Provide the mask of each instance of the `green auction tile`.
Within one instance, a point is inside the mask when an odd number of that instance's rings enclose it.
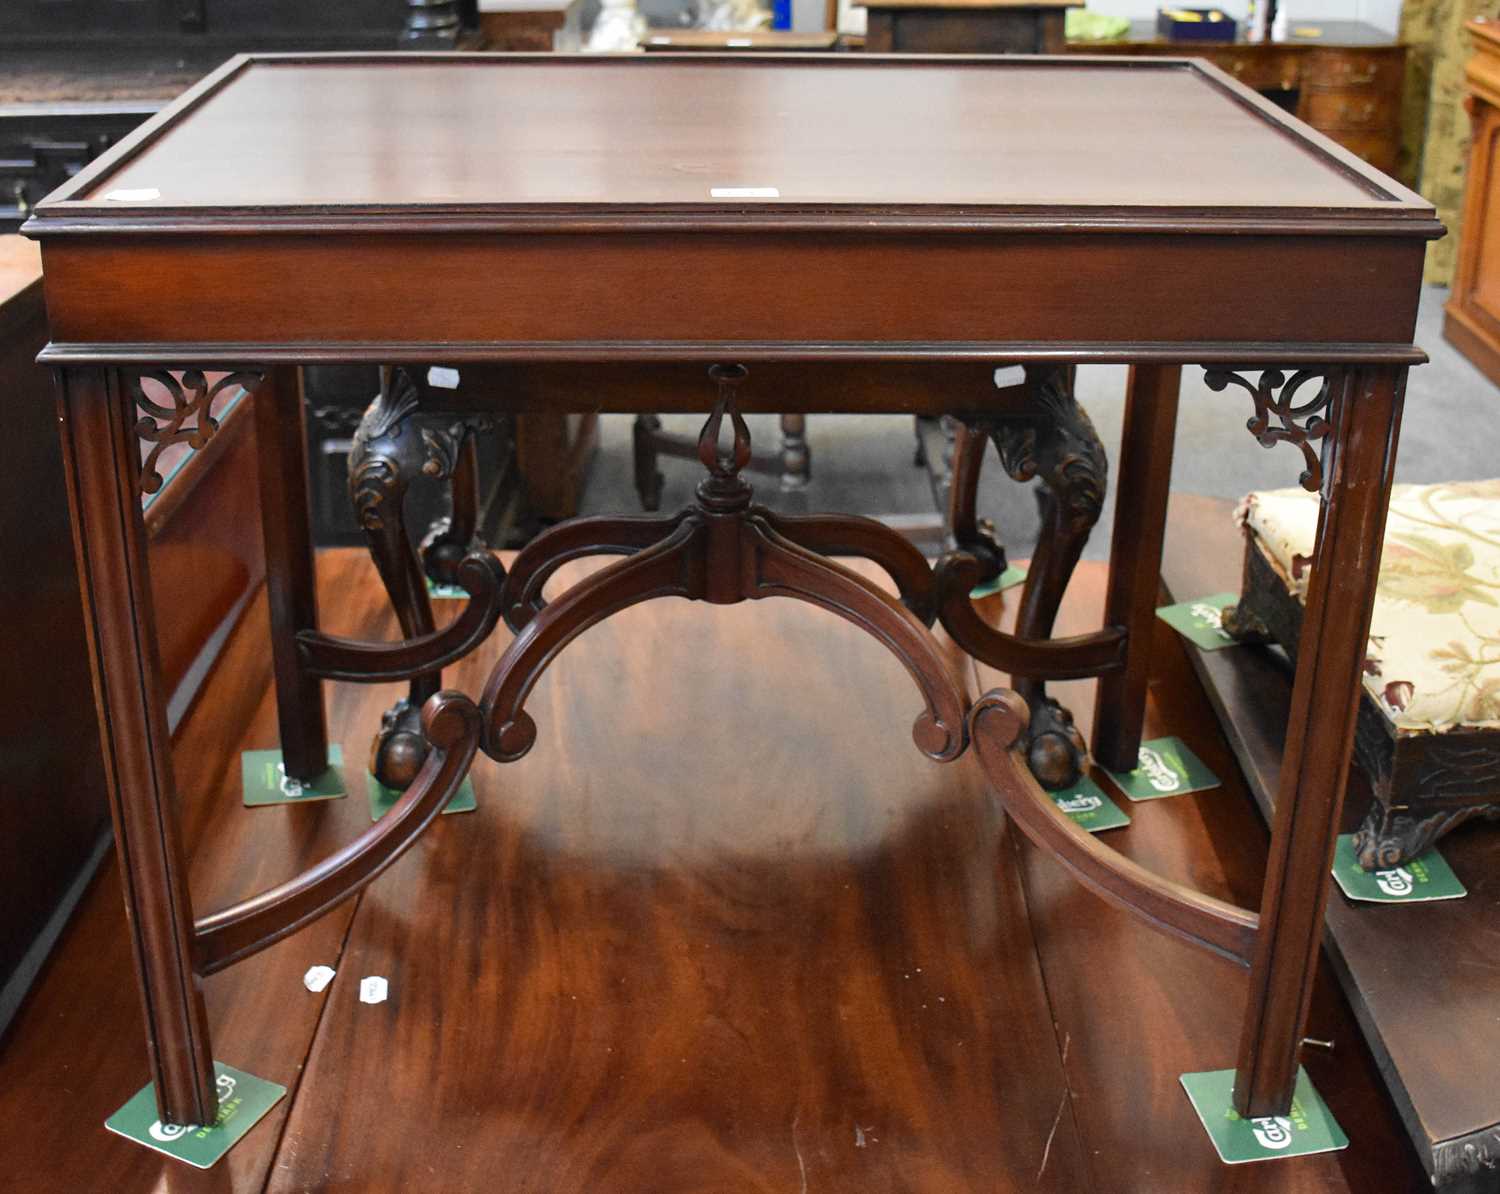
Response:
[[[1129,799],[1136,802],[1163,798],[1217,787],[1220,781],[1182,741],[1175,737],[1165,737],[1144,742],[1139,749],[1139,763],[1136,769],[1128,772],[1107,771],[1112,780]]]
[[[1027,569],[1012,565],[990,580],[982,583],[971,590],[970,597],[975,600],[981,599],[1023,583],[1027,575]]]
[[[280,750],[258,750],[241,752],[243,804],[248,807],[307,802],[341,798],[347,794],[341,747],[335,743],[328,747],[329,768],[313,781],[302,781],[286,775]]]
[[[372,776],[367,774],[367,783],[371,820],[378,822],[403,795],[402,791],[387,788]],[[444,815],[474,811],[478,806],[471,778],[466,777],[443,811]]]
[[[431,598],[439,600],[469,600],[469,594],[460,586],[449,584],[445,584],[435,581],[430,577],[426,577],[426,589]]]
[[[1303,1070],[1299,1067],[1291,1107],[1286,1115],[1244,1119],[1232,1108],[1234,1069],[1184,1074],[1179,1079],[1222,1161],[1227,1165],[1342,1150],[1349,1141]]]
[[[1333,876],[1345,895],[1352,900],[1382,903],[1409,903],[1456,899],[1467,895],[1466,889],[1437,850],[1432,848],[1401,866],[1368,872],[1360,866],[1355,856],[1352,834],[1338,836],[1334,859]]]
[[[215,1068],[219,1108],[214,1124],[204,1126],[165,1124],[158,1117],[153,1084],[149,1083],[104,1122],[107,1129],[171,1157],[202,1169],[210,1168],[261,1119],[286,1093],[286,1088],[216,1061]]]
[[[1084,776],[1072,787],[1049,793],[1056,805],[1075,823],[1093,834],[1130,824],[1131,819],[1089,776]]]
[[[1224,608],[1238,603],[1238,593],[1221,593],[1194,600],[1158,608],[1156,612],[1159,617],[1200,648],[1206,650],[1216,650],[1235,645],[1238,641],[1222,629],[1221,621]]]

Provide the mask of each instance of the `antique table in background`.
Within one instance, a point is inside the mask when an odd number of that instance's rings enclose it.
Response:
[[[1076,0],[867,0],[868,22],[863,49],[873,53],[993,53],[1060,54],[1066,50],[1065,15],[1067,7],[1081,7]]]
[[[724,604],[781,594],[808,600],[869,630],[904,662],[926,704],[912,732],[923,753],[946,762],[971,744],[1012,819],[1106,899],[1249,970],[1235,1103],[1244,1114],[1280,1113],[1289,1104],[1317,953],[1407,366],[1425,359],[1412,343],[1424,242],[1442,232],[1429,205],[1208,65],[1177,61],[667,55],[622,59],[354,55],[237,57],[42,204],[25,229],[41,241],[74,513],[120,855],[149,1033],[151,1073],[164,1119],[205,1123],[216,1107],[201,979],[299,929],[375,876],[438,815],[480,749],[502,762],[523,755],[536,734],[524,700],[551,658],[591,624],[632,603],[668,594]],[[1072,824],[1033,781],[1022,754],[1027,706],[1005,689],[972,701],[926,627],[936,616],[969,653],[1028,680],[1099,676],[1094,753],[1108,767],[1132,767],[1139,743],[1181,366],[1205,365],[1264,446],[1279,444],[1324,498],[1262,907],[1245,910],[1154,877]],[[207,398],[233,384],[255,391],[281,743],[289,773],[312,776],[326,765],[323,680],[423,682],[484,639],[502,613],[515,630],[480,703],[440,691],[424,707],[425,761],[397,807],[347,848],[290,882],[195,920],[178,839],[138,494],[156,483],[150,445],[208,440]],[[296,364],[388,361],[380,427],[430,475],[463,475],[464,434],[422,422],[501,410],[708,411],[698,504],[673,518],[575,519],[537,538],[510,570],[458,533],[434,557],[471,595],[451,625],[392,644],[350,643],[317,629]],[[754,507],[738,471],[751,452],[740,411],[948,413],[992,434],[1017,473],[1091,468],[1044,431],[1077,362],[1131,363],[1105,627],[1067,640],[1027,640],[991,630],[969,605],[978,560],[953,552],[934,568],[880,524],[841,516],[778,517]],[[594,552],[625,556],[546,604],[540,586],[561,561]],[[390,462],[354,477],[372,538],[388,533]],[[865,554],[892,574],[900,601],[825,557]],[[399,588],[421,567],[410,544],[384,562]]]

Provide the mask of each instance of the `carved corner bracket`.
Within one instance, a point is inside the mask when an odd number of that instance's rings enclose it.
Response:
[[[1262,446],[1269,448],[1279,443],[1291,443],[1302,450],[1306,467],[1299,479],[1302,488],[1316,493],[1322,485],[1322,461],[1315,447],[1330,434],[1331,424],[1324,414],[1331,404],[1333,389],[1329,375],[1325,370],[1305,369],[1296,371],[1288,378],[1280,369],[1263,370],[1256,385],[1234,370],[1208,367],[1205,371],[1205,380],[1210,389],[1220,393],[1233,383],[1251,394],[1256,412],[1247,422],[1246,427]],[[1295,397],[1312,380],[1319,381],[1319,388],[1313,396],[1299,404]],[[1272,425],[1273,416],[1280,425]]]
[[[129,396],[141,415],[135,426],[136,435],[144,442],[152,445],[142,464],[137,485],[143,494],[155,494],[166,481],[158,469],[161,454],[169,447],[183,442],[195,450],[203,448],[218,430],[219,425],[212,413],[213,405],[220,396],[235,386],[253,394],[263,383],[266,375],[264,370],[247,368],[231,371],[210,385],[203,371],[191,368],[180,371],[180,376],[163,368],[122,372]],[[142,383],[149,379],[164,389],[172,405],[165,405],[148,395]]]

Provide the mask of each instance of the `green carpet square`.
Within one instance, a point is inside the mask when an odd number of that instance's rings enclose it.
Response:
[[[1158,608],[1155,614],[1202,650],[1216,650],[1235,645],[1237,641],[1221,628],[1222,610],[1239,602],[1239,593],[1221,593],[1189,601]]]
[[[342,798],[347,794],[341,746],[332,743],[328,748],[329,768],[314,781],[306,782],[286,777],[282,762],[282,753],[279,749],[247,751],[241,753],[243,804],[248,807],[309,802]]]
[[[387,788],[372,776],[367,776],[371,821],[378,821],[403,796],[403,792]],[[443,810],[444,815],[474,811],[478,806],[471,778],[466,776],[459,788]]]
[[[1180,1081],[1222,1161],[1230,1165],[1242,1163],[1341,1150],[1349,1145],[1347,1138],[1303,1070],[1299,1067],[1292,1104],[1286,1116],[1244,1119],[1231,1107],[1235,1070],[1183,1074]]]
[[[1220,781],[1182,741],[1174,736],[1145,741],[1140,747],[1138,768],[1128,772],[1107,771],[1112,780],[1129,799],[1136,802],[1163,798],[1217,787]]]
[[[1467,894],[1466,889],[1437,850],[1432,848],[1401,866],[1372,872],[1365,871],[1357,862],[1353,847],[1353,835],[1340,835],[1337,840],[1333,870],[1335,880],[1348,898],[1359,901],[1383,903],[1412,903],[1461,898]]]
[[[203,1170],[211,1167],[261,1119],[286,1093],[286,1087],[256,1077],[219,1062],[214,1062],[220,1106],[215,1123],[207,1126],[182,1126],[162,1123],[158,1118],[153,1085],[148,1083],[120,1109],[105,1121],[106,1129]]]
[[[1087,775],[1072,787],[1049,793],[1056,805],[1075,823],[1093,834],[1130,824],[1131,818]]]

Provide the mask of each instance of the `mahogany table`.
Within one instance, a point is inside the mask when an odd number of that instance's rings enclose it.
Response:
[[[1424,242],[1442,233],[1431,206],[1209,66],[1187,61],[728,56],[597,59],[355,55],[237,57],[40,205],[25,231],[41,240],[73,506],[115,821],[161,1115],[175,1123],[209,1121],[216,1104],[201,980],[302,927],[371,880],[433,821],[480,750],[502,762],[524,755],[536,733],[525,699],[552,658],[601,617],[660,595],[722,603],[784,595],[812,602],[870,631],[905,663],[923,700],[913,738],[928,757],[950,761],[972,744],[999,798],[1020,827],[1094,889],[1162,929],[1246,967],[1249,990],[1234,1098],[1244,1114],[1280,1113],[1289,1103],[1318,947],[1406,373],[1425,357],[1412,343]],[[1264,896],[1256,912],[1153,877],[1071,823],[1032,779],[1023,754],[1027,703],[1003,688],[973,700],[927,627],[935,617],[971,655],[1027,679],[1099,676],[1094,753],[1108,767],[1131,767],[1138,751],[1181,366],[1203,364],[1263,445],[1281,444],[1323,501]],[[234,385],[255,390],[281,744],[291,774],[314,775],[326,764],[323,680],[431,683],[440,667],[476,648],[503,615],[514,630],[481,699],[437,690],[421,709],[420,769],[393,811],[336,855],[285,884],[195,919],[180,851],[140,512],[160,445],[211,437],[210,396]],[[960,550],[932,567],[881,524],[840,516],[779,517],[755,506],[739,471],[751,454],[742,411],[947,413],[990,432],[1019,474],[1091,467],[1043,431],[1078,362],[1131,363],[1105,626],[1065,640],[1004,635],[981,622],[967,597],[980,563]],[[457,526],[422,559],[389,528],[405,470],[462,478],[465,437],[433,420],[523,409],[707,411],[697,503],[673,517],[576,519],[541,536],[506,570]],[[386,583],[410,587],[421,567],[449,572],[471,596],[454,622],[389,643],[349,642],[318,630],[296,365],[394,361],[374,413],[391,450],[367,455],[351,484],[370,536],[393,535]],[[549,602],[541,587],[562,561],[597,552],[623,556]],[[827,557],[867,555],[891,573],[900,601]],[[755,725],[736,726],[753,766]]]

